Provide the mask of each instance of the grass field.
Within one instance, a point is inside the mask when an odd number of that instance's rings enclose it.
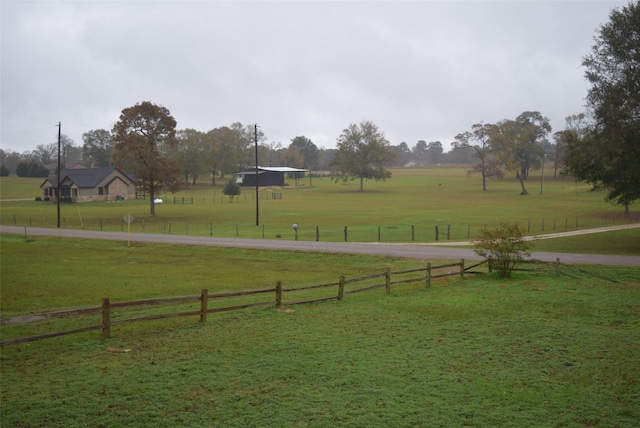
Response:
[[[496,227],[502,222],[517,223],[533,234],[595,227],[624,222],[637,222],[640,214],[636,209],[629,218],[621,218],[622,209],[603,201],[604,194],[591,192],[589,186],[565,179],[561,180],[546,179],[543,194],[539,194],[539,178],[534,175],[529,180],[530,196],[519,196],[519,183],[512,179],[488,182],[488,192],[481,192],[479,176],[467,177],[465,168],[434,168],[430,169],[395,169],[391,179],[384,182],[366,182],[365,192],[358,192],[356,182],[335,183],[328,177],[301,182],[301,186],[286,186],[281,189],[262,189],[259,193],[259,226],[256,226],[256,205],[254,189],[244,189],[238,200],[232,203],[223,195],[221,186],[200,185],[178,192],[176,198],[193,197],[194,204],[174,204],[172,194],[162,195],[166,202],[156,207],[156,217],[149,217],[149,201],[140,200],[62,205],[61,210],[61,226],[65,228],[83,228],[95,230],[127,230],[122,218],[131,212],[135,219],[131,226],[134,232],[184,234],[203,236],[294,239],[293,223],[299,224],[299,240],[315,240],[318,232],[321,241],[342,241],[347,226],[349,241],[428,242],[435,240],[435,227],[439,226],[440,240],[464,240],[475,237],[482,227]],[[3,201],[0,210],[0,224],[26,226],[55,227],[57,219],[55,204],[33,201],[39,193],[40,179],[32,179],[31,190],[26,193],[23,179],[4,177],[0,180],[1,199],[25,197],[27,201]],[[283,199],[271,199],[273,192],[282,193]]]
[[[483,276],[434,281],[429,289],[418,283],[395,286],[387,297],[381,289],[347,296],[344,301],[294,306],[280,312],[273,307],[212,314],[203,325],[194,317],[122,325],[112,329],[112,339],[101,340],[99,330],[5,347],[0,350],[0,422],[3,427],[197,426],[352,427],[636,427],[640,416],[640,268],[589,266],[587,271],[620,281],[616,283],[583,275],[569,278],[542,273],[515,273],[511,279]],[[210,293],[268,287],[281,280],[285,286],[310,285],[373,273],[424,266],[425,261],[374,256],[184,246],[50,238],[36,236],[0,235],[0,318],[99,305],[103,296],[118,301],[196,295],[205,287]],[[462,169],[396,170],[391,181],[366,184],[362,194],[353,183],[344,185],[317,178],[310,186],[282,188],[283,200],[260,200],[265,238],[293,239],[290,223],[301,224],[300,239],[315,240],[315,225],[321,229],[321,240],[341,240],[344,226],[349,226],[349,240],[375,241],[379,225],[383,240],[408,241],[412,224],[418,240],[430,241],[434,225],[453,225],[455,239],[467,239],[467,231],[509,220],[532,226],[532,233],[550,233],[555,219],[556,228],[600,226],[618,222],[621,209],[602,202],[602,196],[572,182],[548,180],[542,196],[530,185],[530,197],[517,196],[518,186],[514,181],[490,182],[487,194],[480,191],[478,177],[467,178]],[[255,226],[255,202],[249,192],[231,205],[218,187],[198,186],[177,195],[195,198],[194,205],[162,204],[155,219],[148,216],[148,201],[63,205],[63,227],[120,230],[127,212],[135,215],[134,231],[208,235],[212,224],[215,236],[235,236],[260,237],[263,229]],[[34,201],[27,182],[12,177],[0,179],[0,223],[55,227],[55,204]],[[640,255],[640,233],[635,230],[536,242],[535,250]],[[0,337],[4,339],[77,326],[73,322],[99,323],[99,313],[75,321],[54,319],[0,328]]]
[[[588,267],[594,273],[622,281],[616,284],[584,276],[573,278],[517,273],[510,279],[482,277],[434,282],[429,290],[419,283],[394,287],[388,297],[381,289],[349,296],[340,302],[295,306],[283,312],[271,307],[212,315],[204,325],[195,317],[126,325],[113,329],[113,339],[100,340],[96,331],[1,348],[1,426],[24,427],[146,426],[150,427],[203,426],[412,427],[416,426],[539,427],[635,427],[640,417],[640,341],[640,271],[636,268]],[[216,291],[258,288],[282,279],[288,286],[321,283],[339,275],[358,276],[387,268],[398,269],[422,265],[423,261],[367,256],[260,251],[143,244],[128,248],[124,243],[37,237],[27,242],[18,236],[2,235],[2,317],[57,309],[92,306],[105,296],[120,300],[197,294],[201,287]],[[50,329],[59,321],[49,320],[28,329]],[[2,326],[2,338],[14,334],[10,326]]]

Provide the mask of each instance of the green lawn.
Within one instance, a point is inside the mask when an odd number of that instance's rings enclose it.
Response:
[[[366,182],[365,192],[358,192],[356,182],[336,183],[327,177],[301,181],[299,186],[290,185],[279,189],[261,189],[258,202],[259,226],[256,226],[256,205],[254,189],[248,188],[232,204],[222,193],[222,186],[198,185],[177,193],[176,198],[193,198],[193,204],[173,203],[174,194],[163,194],[165,203],[156,207],[156,217],[149,217],[149,201],[139,200],[61,205],[61,227],[100,230],[127,230],[123,218],[130,213],[135,219],[131,226],[134,232],[184,234],[206,236],[280,239],[294,239],[293,223],[299,224],[299,240],[343,241],[346,226],[349,241],[418,242],[431,242],[435,240],[435,229],[438,225],[441,240],[472,240],[483,227],[496,227],[502,222],[517,223],[532,234],[588,228],[638,221],[640,214],[636,209],[628,219],[621,216],[622,209],[603,201],[604,194],[591,192],[589,186],[566,179],[546,178],[543,195],[539,194],[539,177],[532,175],[529,181],[530,196],[519,196],[519,185],[516,180],[489,181],[487,192],[482,192],[479,176],[467,177],[465,168],[432,168],[428,169],[394,169],[392,178],[383,182]],[[0,223],[7,225],[55,227],[57,221],[56,204],[33,201],[33,195],[38,193],[39,180],[4,177],[0,181],[3,199],[18,195],[29,197],[29,201],[4,201],[0,208]],[[26,192],[23,179],[31,182],[30,192]],[[272,199],[272,193],[282,193],[282,199]]]
[[[295,306],[284,312],[271,307],[210,315],[204,325],[194,317],[123,325],[112,330],[113,339],[101,340],[97,331],[4,347],[0,352],[2,426],[24,427],[146,426],[153,427],[196,426],[312,426],[377,427],[450,426],[635,427],[640,417],[640,341],[640,272],[637,268],[589,267],[589,271],[622,281],[616,284],[582,275],[574,278],[518,273],[509,280],[490,276],[434,282],[428,290],[423,283],[395,286],[387,297],[382,289],[346,296],[343,301]],[[2,317],[54,309],[93,306],[107,295],[114,301],[196,294],[204,287],[215,291],[258,288],[282,279],[287,286],[315,284],[335,280],[339,274],[351,277],[383,270],[422,266],[424,261],[380,257],[224,249],[146,244],[128,248],[125,243],[35,237],[31,242],[7,235],[2,236]],[[53,329],[62,321],[51,320],[26,326],[27,331]],[[15,335],[18,327],[2,326],[2,338]]]
[[[635,427],[640,419],[640,293],[640,268],[589,266],[585,270],[620,281],[615,283],[574,272],[575,278],[519,272],[511,279],[483,276],[433,281],[429,290],[421,283],[395,286],[387,297],[383,288],[346,296],[344,301],[292,306],[283,312],[270,307],[212,314],[203,325],[195,317],[127,324],[112,328],[112,339],[104,340],[94,331],[0,348],[0,419],[2,426],[92,427],[107,426],[173,427],[177,426],[432,427]],[[183,246],[51,238],[0,234],[0,318],[99,305],[103,296],[115,301],[197,295],[203,287],[215,292],[270,287],[280,280],[287,287],[324,283],[383,271],[422,267],[426,261],[373,256]],[[478,190],[479,178],[467,178],[462,169],[396,170],[391,181],[366,184],[362,194],[353,182],[343,186],[322,178],[310,186],[282,188],[283,200],[261,199],[265,238],[293,239],[290,223],[301,224],[300,239],[315,239],[315,226],[319,226],[322,240],[342,240],[344,227],[349,226],[349,240],[376,240],[379,225],[383,240],[407,241],[413,224],[417,240],[430,241],[434,225],[455,225],[453,239],[467,239],[467,232],[510,219],[534,229],[530,233],[550,233],[555,219],[556,228],[595,226],[614,223],[620,210],[602,201],[602,196],[570,181],[546,182],[544,195],[518,196],[516,181],[490,182],[487,194]],[[250,194],[231,204],[220,198],[221,187],[198,186],[180,194],[206,200],[192,205],[162,204],[155,219],[148,216],[147,201],[63,205],[64,227],[121,230],[126,213],[135,215],[134,231],[199,234],[229,235],[260,237],[263,229],[255,226],[255,203]],[[55,227],[55,204],[31,201],[5,201],[21,197],[23,182],[13,177],[1,179],[0,223]],[[535,250],[638,254],[637,230],[536,242]],[[97,313],[77,320],[54,319],[0,328],[2,339],[101,322]]]

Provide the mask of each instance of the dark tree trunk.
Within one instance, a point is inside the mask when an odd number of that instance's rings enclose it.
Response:
[[[151,179],[149,185],[150,205],[150,214],[151,216],[155,216],[155,187],[153,181],[153,179]]]
[[[524,182],[520,173],[518,172],[516,175],[521,185],[522,190],[520,194],[521,195],[529,195],[528,191],[526,189]]]

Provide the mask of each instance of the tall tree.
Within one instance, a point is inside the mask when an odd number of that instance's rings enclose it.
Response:
[[[442,158],[444,152],[442,144],[440,141],[436,141],[428,143],[426,151],[427,161],[432,164],[437,164],[441,162]]]
[[[38,162],[43,165],[50,167],[57,163],[58,149],[57,143],[52,143],[48,144],[43,144],[37,145],[35,149],[32,152],[33,158]],[[61,144],[61,156],[63,150]],[[63,162],[61,157],[62,164]]]
[[[63,134],[62,133],[60,144],[60,159],[62,168],[72,165],[81,161],[82,159],[82,153],[80,148],[75,146],[73,140],[69,137]],[[38,145],[32,153],[33,157],[40,163],[46,167],[52,169],[57,166],[58,148],[58,143],[57,142],[44,145]]]
[[[489,152],[491,132],[496,125],[479,123],[472,125],[472,130],[457,135],[455,138],[459,143],[459,147],[472,147],[476,153],[476,155],[480,162],[476,169],[480,171],[482,178],[482,190],[486,192],[487,164],[487,156]]]
[[[83,160],[91,166],[100,167],[110,166],[111,154],[114,144],[112,136],[109,131],[102,129],[98,129],[83,133],[82,137],[83,141],[82,154]]]
[[[185,129],[177,132],[177,137],[178,143],[173,150],[175,151],[175,159],[180,163],[182,170],[182,174],[185,180],[185,185],[188,186],[190,176],[192,180],[192,184],[196,184],[197,179],[201,174],[209,172],[206,159],[208,139],[205,133],[192,129]]]
[[[421,161],[426,161],[426,154],[428,145],[427,145],[426,141],[422,140],[419,140],[413,149],[414,155],[414,160]]]
[[[491,149],[496,153],[496,157],[507,171],[515,172],[516,176],[521,186],[521,195],[528,195],[521,172],[522,161],[520,148],[523,144],[522,140],[527,138],[521,135],[522,130],[518,123],[512,120],[506,119],[497,123],[491,130]]]
[[[529,195],[524,182],[527,178],[530,168],[540,167],[545,153],[543,148],[546,143],[546,136],[551,130],[548,118],[544,117],[538,112],[527,111],[521,114],[514,120],[503,120],[489,128],[490,136],[490,146],[496,157],[506,170],[514,172],[521,186],[521,195]]]
[[[344,181],[358,179],[360,183],[359,190],[363,192],[363,183],[365,179],[384,180],[391,177],[391,172],[384,168],[386,164],[393,159],[394,154],[382,132],[378,130],[377,126],[369,121],[363,121],[359,125],[350,124],[337,139],[337,150],[330,164],[333,173],[336,181],[340,180]]]
[[[607,199],[625,207],[625,214],[629,212],[629,204],[640,198],[640,13],[640,2],[631,2],[626,6],[612,10],[608,22],[600,27],[590,54],[584,57],[582,63],[585,68],[585,76],[591,85],[587,95],[587,104],[594,121],[589,135],[568,144],[564,171],[592,185],[594,190],[607,190]]]
[[[180,187],[181,183],[180,176],[181,168],[179,163],[167,155],[171,148],[177,144],[175,127],[176,122],[167,108],[145,101],[123,110],[118,121],[113,127],[113,139],[115,143],[112,159],[117,167],[133,175],[138,183],[150,195],[150,215],[155,217],[155,206],[154,202],[156,194],[164,188],[175,193]]]
[[[544,147],[548,144],[546,137],[552,130],[549,119],[543,116],[538,111],[526,111],[519,115],[515,120],[520,128],[518,147],[518,155],[520,159],[520,175],[525,180],[527,179],[531,168],[539,168],[545,155]]]
[[[396,146],[390,146],[395,155],[395,164],[399,166],[403,166],[408,163],[411,159],[412,153],[406,142],[402,142]]]
[[[305,168],[305,160],[303,155],[299,150],[297,146],[291,144],[288,148],[279,150],[278,153],[279,161],[280,165],[285,166],[296,168]]]
[[[302,155],[304,159],[304,163],[303,167],[309,169],[317,168],[318,158],[318,153],[319,149],[309,138],[302,136],[297,136],[291,140],[290,146],[297,148],[298,152]]]
[[[212,167],[220,173],[221,178],[230,173],[237,172],[248,166],[250,161],[250,148],[246,137],[243,133],[243,128],[235,127],[223,127],[217,128],[209,132],[209,136],[211,137],[216,149]]]

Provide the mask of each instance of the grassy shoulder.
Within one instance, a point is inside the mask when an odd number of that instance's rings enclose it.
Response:
[[[575,236],[540,240],[536,240],[534,244],[534,251],[563,252],[571,253],[640,256],[640,228]]]
[[[530,251],[590,254],[640,256],[640,228],[635,228],[626,230],[603,232],[574,236],[534,240]],[[465,245],[464,248],[474,248],[470,245]]]

